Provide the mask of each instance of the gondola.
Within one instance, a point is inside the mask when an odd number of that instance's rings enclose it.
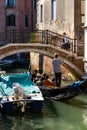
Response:
[[[82,93],[86,92],[87,90],[87,79],[86,79],[82,81],[78,81],[64,87],[59,88],[61,87],[51,88],[50,88],[46,86],[41,86],[39,87],[45,99],[47,99],[59,101],[63,101],[68,100],[77,96],[81,94]]]

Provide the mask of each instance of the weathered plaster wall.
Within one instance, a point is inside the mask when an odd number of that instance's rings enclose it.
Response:
[[[48,29],[52,31],[54,31],[58,33],[62,33],[61,34],[65,31],[71,36],[73,37],[74,29],[74,0],[56,0],[56,20],[51,20],[51,0],[40,0],[38,4],[39,8],[38,6],[39,15],[38,16],[39,18],[36,19],[38,19],[37,26],[39,29]],[[40,7],[42,4],[43,6],[43,22],[41,23],[39,19],[40,18]]]

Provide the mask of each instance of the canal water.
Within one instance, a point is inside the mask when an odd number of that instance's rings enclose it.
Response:
[[[72,99],[72,100],[64,102],[55,101],[51,101],[45,100],[44,103],[43,109],[41,113],[34,113],[28,112],[24,114],[13,116],[8,115],[4,115],[0,114],[0,130],[87,130],[87,95],[83,94],[77,97]]]
[[[44,103],[43,108],[41,113],[33,113],[29,112],[22,114],[14,115],[16,116],[4,115],[0,114],[0,130],[87,130],[87,94],[82,94],[68,101],[63,102],[57,101],[53,101],[45,100]]]

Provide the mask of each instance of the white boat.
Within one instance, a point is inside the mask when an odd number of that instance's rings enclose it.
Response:
[[[0,90],[0,111],[6,113],[11,114],[21,112],[31,111],[29,110],[36,112],[41,112],[43,107],[43,103],[44,99],[40,90],[31,80],[30,78],[30,74],[26,73],[23,73],[19,74],[13,74],[5,75],[1,75]],[[13,87],[16,86],[16,89]]]

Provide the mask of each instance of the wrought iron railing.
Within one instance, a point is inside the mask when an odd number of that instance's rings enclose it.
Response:
[[[21,31],[14,29],[10,29],[12,30],[7,30],[6,32],[2,33],[0,33],[0,46],[3,46],[10,43],[36,43],[49,44],[53,45],[53,46],[61,48],[61,47],[63,43],[63,38],[64,36],[54,32],[47,30],[36,30],[31,33],[30,33],[26,30],[19,30]],[[74,52],[72,53],[77,53],[77,41],[78,40],[74,39],[68,37],[70,44],[70,51]]]
[[[35,31],[36,37],[36,41],[43,44],[50,44],[54,46],[59,47],[61,48],[63,43],[63,40],[64,36],[59,34],[52,31],[46,30],[37,30]],[[74,39],[67,37],[69,41],[70,45],[70,50],[68,50],[74,52],[72,53],[77,53],[77,41],[78,40]]]
[[[9,43],[24,43],[28,42],[29,38],[29,32],[25,30],[22,30],[18,31],[20,30],[10,29],[12,30],[8,30],[3,33],[0,33],[0,46],[3,46]]]

